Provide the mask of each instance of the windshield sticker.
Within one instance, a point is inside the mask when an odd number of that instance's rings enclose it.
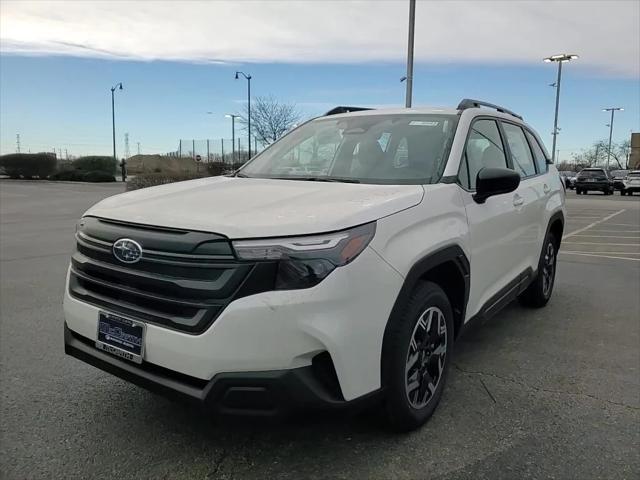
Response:
[[[414,120],[409,122],[409,125],[414,126],[427,126],[432,127],[436,126],[440,123],[436,121],[420,121]]]

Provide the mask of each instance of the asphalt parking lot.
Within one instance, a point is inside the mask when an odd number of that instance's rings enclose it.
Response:
[[[532,478],[579,479],[636,479],[640,477],[640,196],[630,197],[568,194],[569,218],[559,262],[554,297],[545,310],[526,310],[515,304],[484,324],[469,331],[456,346],[455,364],[437,412],[423,429],[407,435],[390,434],[374,414],[368,412],[354,417],[314,415],[288,423],[247,422],[218,424],[192,409],[147,392],[63,355],[61,299],[76,219],[95,201],[123,190],[121,185],[92,185],[2,181],[0,185],[0,400],[0,477],[8,479],[70,478],[183,479],[343,478],[348,479],[509,479]]]

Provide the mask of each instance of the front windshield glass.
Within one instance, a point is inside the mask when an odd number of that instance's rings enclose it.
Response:
[[[238,176],[319,181],[337,181],[361,183],[408,184],[429,184],[439,180],[445,165],[457,124],[458,117],[454,115],[424,114],[405,114],[401,115],[376,115],[335,118],[328,117],[314,120],[288,134],[256,157],[238,172]]]

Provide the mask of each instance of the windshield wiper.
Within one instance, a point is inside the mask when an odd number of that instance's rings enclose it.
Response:
[[[239,172],[238,172],[233,175],[234,177],[245,178],[253,178],[243,173]]]

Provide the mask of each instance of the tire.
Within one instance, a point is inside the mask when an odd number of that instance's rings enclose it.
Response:
[[[536,277],[523,293],[519,296],[519,300],[522,305],[533,308],[540,308],[545,306],[551,297],[555,280],[557,258],[558,242],[553,233],[549,232],[546,237],[539,260],[538,267],[538,272]]]
[[[421,282],[415,288],[400,314],[391,318],[384,338],[382,361],[382,376],[385,389],[385,409],[390,426],[397,431],[411,431],[421,426],[431,417],[441,398],[450,364],[453,351],[454,334],[453,313],[448,297],[437,284],[430,282]]]
[[[581,190],[578,188],[576,188],[576,195],[580,195],[581,194]]]

